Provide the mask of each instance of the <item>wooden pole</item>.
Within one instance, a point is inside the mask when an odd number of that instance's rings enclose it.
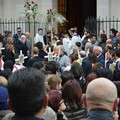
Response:
[[[32,48],[31,53],[33,57],[32,51],[34,46],[34,26],[33,22],[30,22],[30,32],[31,36]]]
[[[51,30],[51,47],[52,45],[53,32],[52,30],[53,24],[53,19],[51,18],[50,28]]]

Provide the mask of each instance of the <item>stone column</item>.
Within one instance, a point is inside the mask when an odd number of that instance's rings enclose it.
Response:
[[[110,17],[111,9],[111,0],[97,0],[97,19],[98,17],[102,18],[106,18],[107,15],[108,19]]]
[[[23,12],[25,3],[26,3],[26,0],[15,0],[15,19],[18,19],[21,13]]]
[[[97,0],[97,18],[101,17],[100,18],[102,21],[102,19],[106,20],[106,16],[108,21],[111,16],[111,0]],[[97,33],[98,31],[98,34],[100,29],[104,29],[106,34],[107,34],[108,38],[109,36],[109,28],[112,28],[108,25],[110,24],[105,24],[105,22],[103,23],[101,22],[97,24]]]
[[[5,0],[0,0],[0,12],[1,10],[0,14],[0,18],[3,18],[3,1]]]
[[[42,0],[39,2],[40,10],[40,11],[45,12],[47,12],[48,9],[55,9],[53,10],[57,11],[57,0]],[[55,23],[54,22],[53,26],[56,30],[57,32],[57,24]],[[46,29],[45,33],[47,31]],[[44,29],[44,28],[43,27],[43,29]]]
[[[10,19],[15,17],[15,0],[3,0],[3,18],[6,19]]]
[[[111,17],[115,16],[114,17],[116,20],[116,18],[120,19],[120,14],[119,16],[120,8],[120,0],[111,0]]]

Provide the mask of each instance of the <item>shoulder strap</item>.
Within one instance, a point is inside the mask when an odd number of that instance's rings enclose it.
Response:
[[[18,70],[17,66],[14,66],[14,67],[16,70],[17,72]]]

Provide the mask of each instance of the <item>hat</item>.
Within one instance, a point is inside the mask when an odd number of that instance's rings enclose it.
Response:
[[[8,91],[7,88],[0,86],[0,110],[8,110],[7,101],[9,97],[8,95]]]

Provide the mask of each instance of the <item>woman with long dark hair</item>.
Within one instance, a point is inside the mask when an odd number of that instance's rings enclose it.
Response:
[[[82,67],[78,62],[73,62],[75,63],[72,63],[70,71],[71,72],[73,73],[75,79],[77,80],[81,87],[83,87],[84,81],[84,73]]]
[[[64,85],[62,89],[62,97],[64,100],[65,106],[66,104],[66,109],[64,111],[65,114],[68,119],[69,120],[79,120],[85,117],[86,113],[87,113],[87,109],[82,106],[82,92],[81,88],[79,84],[76,80],[70,80],[68,81],[67,81]]]

